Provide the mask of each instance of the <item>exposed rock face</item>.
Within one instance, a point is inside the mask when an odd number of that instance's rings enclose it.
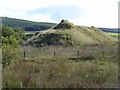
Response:
[[[61,21],[58,25],[53,28],[56,29],[71,29],[75,27],[74,24],[71,23],[67,20],[61,20]]]

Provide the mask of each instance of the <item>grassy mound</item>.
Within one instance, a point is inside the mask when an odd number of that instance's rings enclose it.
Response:
[[[68,21],[66,20],[62,20],[59,24],[52,29],[44,30],[46,31],[41,31],[33,36],[30,40],[30,44],[33,45],[39,46],[54,45],[62,45],[66,46],[70,45],[74,46],[79,45],[96,45],[98,44],[111,45],[115,44],[117,41],[116,39],[110,36],[98,29],[94,27],[85,27],[79,26],[79,27],[74,25]]]

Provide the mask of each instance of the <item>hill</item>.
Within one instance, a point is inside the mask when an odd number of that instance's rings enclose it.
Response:
[[[34,35],[33,36],[29,41],[31,45],[39,46],[54,45],[65,45],[63,46],[72,45],[85,45],[89,44],[90,45],[105,44],[109,45],[114,44],[116,44],[114,43],[118,41],[114,38],[101,31],[100,29],[92,27],[75,26],[75,25],[66,20],[62,20],[59,24],[50,29],[42,31],[39,32]]]
[[[98,28],[105,32],[109,32],[116,33],[120,33],[119,29],[117,28]]]
[[[11,18],[5,17],[1,17],[2,19],[2,24],[5,25],[15,27],[21,27],[27,31],[38,31],[48,29],[57,24],[53,23],[41,22],[35,22],[26,20]]]
[[[54,26],[55,24],[56,26],[56,23],[52,23],[42,22],[35,22],[26,20],[11,18],[5,17],[0,17],[1,18],[2,18],[2,24],[5,25],[12,26],[13,27],[18,26],[16,27],[21,27],[27,31],[36,31],[45,30],[50,28]],[[98,28],[101,30],[105,32],[111,32],[118,33],[118,28]]]

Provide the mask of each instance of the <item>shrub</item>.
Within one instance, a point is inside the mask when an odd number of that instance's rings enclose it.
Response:
[[[22,44],[22,40],[23,36],[22,32],[20,28],[12,28],[7,26],[3,26],[2,29],[3,30],[2,33],[2,61],[3,67],[8,66],[11,62],[11,61],[15,59],[17,54],[17,49],[19,46],[21,42]]]

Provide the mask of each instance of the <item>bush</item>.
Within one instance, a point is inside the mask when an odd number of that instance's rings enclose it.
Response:
[[[3,44],[2,47],[2,63],[3,67],[8,66],[11,62],[11,61],[15,59],[17,50],[17,48],[15,48],[10,45]]]
[[[15,59],[17,54],[15,53],[17,53],[17,49],[19,46],[21,42],[22,44],[23,33],[22,35],[22,30],[19,28],[12,28],[7,26],[3,26],[2,29],[3,30],[2,33],[2,61],[3,67],[8,66],[11,62],[11,61]]]

